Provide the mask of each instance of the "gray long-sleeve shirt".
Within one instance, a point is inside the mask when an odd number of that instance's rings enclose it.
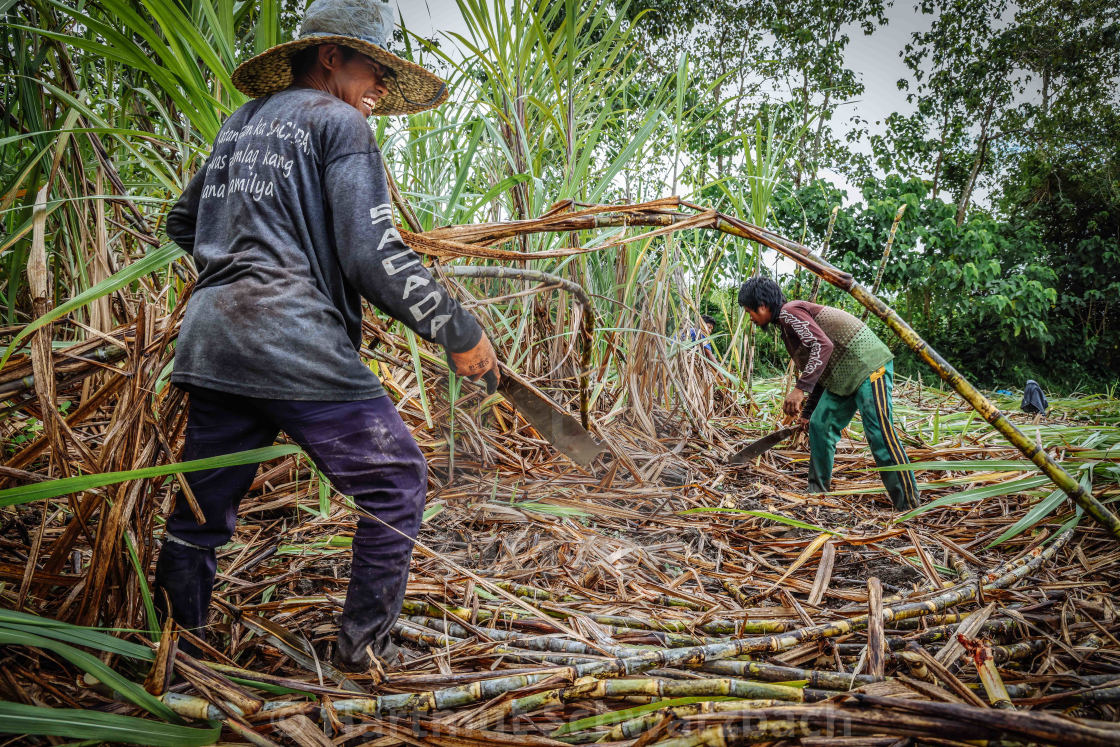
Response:
[[[449,296],[401,239],[394,226],[380,152],[365,118],[355,109],[332,95],[310,88],[293,88],[243,104],[222,126],[206,166],[197,173],[167,217],[167,235],[193,256],[199,275],[180,332],[172,381],[253,397],[345,401],[383,396],[380,381],[360,359],[362,296],[427,340],[438,342],[452,353],[471,349],[483,334],[474,317]]]

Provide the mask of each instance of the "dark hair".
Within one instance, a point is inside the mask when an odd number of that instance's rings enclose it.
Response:
[[[701,319],[704,323],[708,324],[714,327],[716,324],[715,318],[711,316],[706,314],[702,314]]]
[[[761,276],[756,276],[747,280],[741,285],[738,295],[738,302],[741,307],[754,311],[765,305],[770,310],[772,317],[776,318],[785,304],[786,300],[778,284],[769,278]]]
[[[293,78],[299,78],[310,72],[318,60],[318,51],[322,44],[318,44],[307,47],[296,52],[290,57],[290,62]],[[355,55],[360,53],[355,49],[343,44],[338,44],[344,62],[349,60]]]

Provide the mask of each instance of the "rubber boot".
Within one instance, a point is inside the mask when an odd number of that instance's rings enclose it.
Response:
[[[390,640],[390,632],[400,613],[406,589],[408,573],[408,559],[387,570],[379,563],[363,563],[359,557],[363,553],[355,546],[355,558],[337,638],[338,642],[334,662],[339,669],[350,672],[366,672],[371,666],[370,653],[385,667],[390,668],[400,664],[400,649]]]
[[[820,467],[810,462],[807,478],[807,492],[811,494],[816,494],[827,493],[831,491],[831,474],[823,474]]]
[[[196,548],[168,540],[163,546],[156,566],[154,592],[157,616],[161,622],[166,619],[168,613],[167,604],[170,600],[170,615],[179,626],[204,639],[207,613],[216,575],[216,552],[212,549]],[[196,656],[200,653],[194,645],[184,642],[179,645],[187,653]]]

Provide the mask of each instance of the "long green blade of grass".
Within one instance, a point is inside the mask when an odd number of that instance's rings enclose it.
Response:
[[[1024,532],[1043,520],[1059,506],[1060,506],[1066,497],[1064,492],[1059,489],[1054,491],[1040,501],[1019,520],[988,545],[987,549],[993,547]]]
[[[61,641],[65,643],[97,649],[105,652],[141,660],[149,661],[154,659],[154,655],[148,647],[128,641],[98,630],[38,616],[28,613],[0,608],[0,625]]]
[[[202,459],[125,471],[84,475],[15,487],[0,491],[0,507],[19,505],[33,501],[47,499],[127,481],[266,461],[300,452],[299,447],[294,445],[275,445],[267,447]]]
[[[585,730],[614,724],[634,718],[657,710],[700,702],[710,702],[733,701],[737,698],[726,696],[705,696],[703,697],[687,697],[666,699],[630,708],[612,711],[566,723],[550,734],[553,738]]]
[[[839,536],[838,532],[785,516],[764,511],[717,507],[699,507],[678,512],[678,515],[683,515],[707,513],[728,513],[746,515],[767,519],[793,527],[814,531],[820,533],[826,533]]]
[[[984,499],[1028,491],[1049,483],[1049,478],[1044,475],[1023,478],[966,490],[937,499],[910,511],[896,518],[895,522],[902,522],[936,508],[964,503],[979,501]]]
[[[0,733],[46,736],[58,736],[86,740],[98,740],[111,743],[140,744],[156,747],[198,747],[215,743],[220,737],[220,727],[199,728],[167,724],[139,718],[90,710],[53,708],[0,701]]]
[[[881,472],[920,471],[948,471],[952,470],[993,472],[1000,471],[1023,471],[1036,470],[1038,466],[1027,460],[971,460],[967,461],[927,461],[867,468],[868,471]]]
[[[99,659],[91,654],[57,640],[6,625],[0,625],[0,645],[23,646],[51,651],[60,656],[94,677],[133,704],[163,719],[174,722],[181,722],[181,718],[163,702],[146,691],[142,686],[125,678],[110,668]]]

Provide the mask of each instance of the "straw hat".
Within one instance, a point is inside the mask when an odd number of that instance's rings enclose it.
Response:
[[[446,84],[438,77],[422,67],[388,52],[385,47],[396,20],[395,8],[384,0],[315,0],[308,7],[297,39],[273,47],[243,63],[233,72],[232,81],[238,90],[253,98],[277,92],[290,86],[293,80],[291,65],[292,55],[308,47],[329,43],[350,47],[374,59],[389,69],[384,81],[389,92],[377,103],[372,113],[376,115],[411,114],[435,107],[448,97]]]

